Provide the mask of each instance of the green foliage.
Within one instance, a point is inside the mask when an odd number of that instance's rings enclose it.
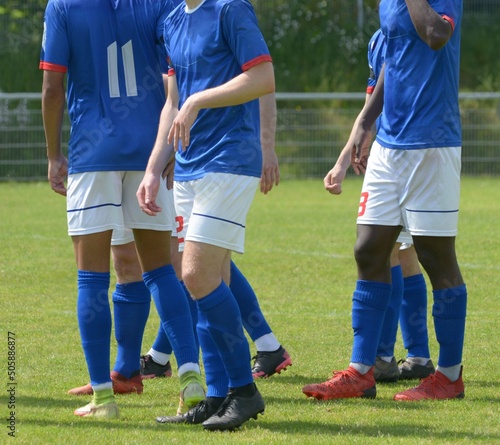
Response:
[[[334,369],[341,369],[348,365],[352,344],[351,299],[356,273],[352,250],[355,238],[355,221],[361,181],[346,179],[343,195],[335,197],[325,192],[321,181],[284,181],[268,195],[257,194],[247,221],[246,254],[233,257],[255,289],[264,312],[278,338],[292,355],[293,366],[281,374],[257,383],[266,401],[265,415],[249,422],[239,432],[224,434],[203,432],[200,426],[155,424],[154,417],[174,413],[178,402],[179,383],[175,370],[173,378],[146,380],[144,395],[117,396],[122,415],[120,420],[105,421],[77,418],[72,410],[87,403],[88,397],[73,397],[65,394],[69,388],[85,384],[88,376],[79,338],[76,316],[76,272],[71,241],[67,236],[65,199],[51,191],[48,182],[0,184],[0,247],[0,287],[2,307],[0,321],[4,335],[3,349],[7,352],[7,331],[16,332],[17,428],[15,443],[20,445],[71,444],[204,444],[209,445],[238,444],[271,445],[369,444],[392,445],[498,444],[500,436],[498,417],[498,314],[499,232],[491,230],[500,211],[498,200],[499,179],[466,177],[463,181],[457,249],[463,275],[469,290],[469,299],[464,358],[465,399],[460,401],[395,403],[391,396],[417,382],[377,384],[377,398],[320,402],[306,398],[300,390],[304,384],[326,380]],[[157,311],[152,307],[143,345],[143,352],[150,348],[158,327]],[[430,316],[431,294],[429,289],[429,334],[432,359],[437,358],[437,346]],[[0,403],[4,408],[3,443],[11,443],[6,435],[7,395],[4,388]],[[399,337],[396,349],[397,358],[402,358],[405,352]],[[113,342],[112,361],[116,350]]]
[[[368,7],[365,13],[363,28],[357,28],[357,9],[338,0],[307,2],[300,0],[293,0],[284,2],[254,1],[261,26],[274,60],[278,91],[357,91],[363,85],[368,73],[366,65],[366,47],[369,39],[378,26],[378,22],[373,10]],[[360,87],[352,88],[358,83]]]
[[[367,42],[378,26],[378,16],[375,10],[376,0],[365,0],[361,16],[354,0],[318,0],[306,2],[302,0],[253,0],[260,24],[274,59],[278,91],[328,92],[333,91],[362,91],[368,74],[366,63]],[[0,8],[0,64],[2,71],[0,90],[5,92],[40,91],[41,79],[38,63],[43,23],[43,12],[46,4],[46,0],[4,0]],[[497,49],[500,45],[500,23],[495,18],[500,10],[500,6],[491,3],[486,10],[480,1],[466,6],[463,31],[461,89],[468,91],[492,91],[500,89],[500,60],[497,56]],[[362,18],[362,26],[357,22]]]

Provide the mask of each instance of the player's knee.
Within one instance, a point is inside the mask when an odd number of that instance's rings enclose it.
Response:
[[[123,283],[131,282],[142,281],[142,271],[139,263],[137,258],[129,258],[122,256],[118,257],[114,256],[113,263],[118,282]]]

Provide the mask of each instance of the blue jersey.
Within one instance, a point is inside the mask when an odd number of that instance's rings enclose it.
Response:
[[[172,73],[175,73],[179,92],[179,108],[194,93],[218,86],[227,82],[245,71],[262,62],[271,61],[269,51],[259,28],[253,8],[247,0],[205,0],[195,9],[189,10],[184,6],[178,6],[166,20],[164,29],[165,43]],[[191,129],[189,146],[185,152],[179,150],[176,155],[175,180],[180,181],[199,179],[209,172],[227,173],[260,177],[262,166],[262,156],[260,138],[260,119],[258,99],[241,105],[201,110]]]
[[[162,39],[164,21],[173,8],[172,0],[49,0],[46,10],[42,45],[40,69],[67,72],[67,98],[71,129],[68,152],[69,174],[92,171],[144,171],[156,137],[161,110],[165,102],[165,95],[159,57]]]
[[[378,29],[371,38],[368,45],[368,63],[370,70],[370,76],[368,80],[366,92],[368,94],[372,94],[378,80],[385,59],[386,45],[386,40],[380,28]]]
[[[431,7],[453,26],[453,34],[444,47],[436,51],[431,49],[418,35],[413,24],[404,0],[382,0],[379,6],[381,27],[387,41],[385,64],[385,85],[384,108],[376,140],[384,147],[401,149],[413,149],[461,146],[461,128],[458,99],[460,52],[460,33],[462,14],[462,0],[428,0]]]

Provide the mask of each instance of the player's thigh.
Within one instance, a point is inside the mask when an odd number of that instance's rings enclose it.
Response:
[[[138,203],[136,195],[137,190],[144,176],[144,172],[136,171],[127,171],[124,176],[123,183],[123,215],[125,227],[133,229],[139,229],[157,231],[170,231],[175,230],[175,214],[173,196],[173,191],[167,190],[165,180],[162,179],[156,200],[162,211],[155,216],[148,215],[141,210]]]
[[[184,206],[188,211],[182,210],[182,205],[178,206],[177,193],[176,187],[176,206],[178,212],[184,212],[180,215],[188,222],[184,237],[186,241],[191,241],[209,244],[240,253],[244,253],[244,241],[247,215],[259,184],[259,178],[255,177],[229,174],[214,173],[206,175],[203,179],[192,182],[191,204]],[[189,214],[189,207],[192,203],[191,211]]]
[[[67,208],[68,232],[70,236],[76,236],[96,233],[123,228],[122,195],[122,172],[85,172],[68,176]]]
[[[446,148],[435,148],[420,150],[421,158],[418,163],[414,163],[411,178],[408,182],[402,205],[405,211],[406,227],[412,236],[437,237],[454,237],[457,233],[460,190],[461,147],[448,147]]]
[[[399,197],[400,193],[396,175],[394,171],[397,167],[397,162],[392,159],[395,154],[395,150],[386,149],[375,142],[372,147],[362,188],[357,221],[357,225],[399,226],[403,224],[399,201]]]

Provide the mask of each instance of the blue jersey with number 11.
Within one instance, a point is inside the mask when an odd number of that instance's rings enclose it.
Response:
[[[68,108],[71,124],[71,132],[68,151],[69,174],[92,171],[144,170],[156,137],[160,113],[165,101],[158,49],[162,39],[164,21],[173,7],[172,0],[49,0],[46,10],[40,68],[46,70],[67,72]]]

